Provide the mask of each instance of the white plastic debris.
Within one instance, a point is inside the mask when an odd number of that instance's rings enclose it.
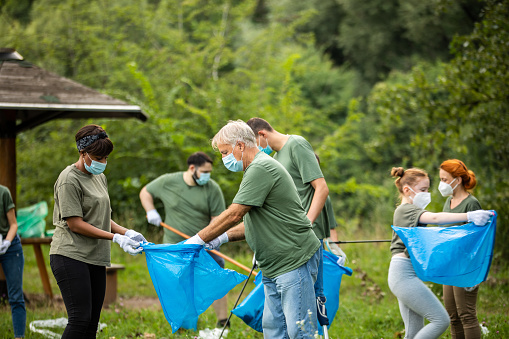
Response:
[[[490,331],[489,331],[487,327],[482,324],[480,324],[482,335],[486,335],[489,334]]]
[[[198,339],[218,339],[221,334],[222,330],[223,329],[217,328],[211,329],[207,328],[199,331]],[[228,329],[225,329],[222,338],[226,338],[228,333]]]
[[[44,337],[54,339],[60,339],[61,335],[44,328],[64,328],[67,326],[68,320],[67,318],[56,318],[58,319],[36,320],[32,321],[29,325],[29,328],[31,332],[42,334]],[[108,325],[103,323],[99,323],[98,327],[98,331],[100,331]]]

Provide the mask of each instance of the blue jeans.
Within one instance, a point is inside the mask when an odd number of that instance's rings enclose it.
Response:
[[[314,285],[315,295],[317,297],[325,297],[324,293],[323,282],[323,239],[320,239],[321,247],[320,245],[319,252],[319,258],[318,273],[316,281]]]
[[[25,303],[23,295],[22,284],[24,264],[24,257],[22,247],[19,236],[16,235],[6,253],[0,256],[0,264],[2,265],[6,280],[8,292],[8,297],[11,308],[12,319],[14,331],[14,337],[24,337],[26,324],[26,312]]]
[[[278,339],[297,338],[312,338],[317,330],[316,325],[317,321],[316,310],[316,299],[313,287],[317,277],[319,258],[319,250],[304,264],[295,270],[283,274],[271,279],[264,276],[263,280],[265,296],[265,301],[262,324],[263,328],[264,338]]]

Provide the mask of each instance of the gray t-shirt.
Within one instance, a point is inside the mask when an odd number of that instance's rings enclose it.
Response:
[[[293,180],[298,192],[304,208],[307,214],[311,205],[312,200],[314,196],[315,190],[311,184],[311,181],[324,177],[322,173],[314,152],[312,147],[308,141],[302,137],[297,135],[291,135],[281,149],[274,155],[274,159],[281,163],[288,172]],[[319,239],[323,239],[330,235],[330,230],[326,225],[324,218],[323,210],[313,224],[313,230]]]
[[[239,190],[232,202],[253,207],[244,217],[246,241],[254,252],[263,275],[269,278],[273,278],[296,269],[307,262],[320,247],[320,243],[313,231],[292,179],[282,165],[271,157],[262,152],[258,152],[253,161],[246,169]]]
[[[0,234],[5,238],[10,228],[10,225],[7,218],[7,213],[15,207],[11,194],[8,188],[5,186],[0,185]]]
[[[111,232],[111,209],[107,186],[107,181],[104,174],[95,175],[82,173],[74,164],[65,168],[59,176],[54,186],[54,198],[55,202],[53,216],[53,223],[56,227],[51,245],[50,254],[58,254],[90,264],[101,266],[110,266],[111,254],[111,240],[97,239],[76,233],[70,230],[66,221],[67,217],[80,217],[86,222],[104,231]]]
[[[469,194],[465,199],[460,202],[457,206],[451,209],[451,204],[452,196],[449,196],[446,201],[443,208],[443,212],[460,213],[466,213],[470,211],[474,211],[482,209],[479,202],[473,195]],[[451,224],[441,225],[442,227],[449,226],[461,225],[465,223],[455,223]]]
[[[412,204],[403,204],[398,206],[394,213],[393,222],[393,226],[404,227],[409,227],[426,226],[426,224],[419,223],[419,218],[426,210],[420,208]],[[397,234],[393,230],[392,239],[390,249],[393,255],[400,253],[404,253],[408,258],[410,257],[407,249],[403,242]]]

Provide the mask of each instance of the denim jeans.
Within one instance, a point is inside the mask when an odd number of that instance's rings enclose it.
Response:
[[[283,274],[271,279],[264,276],[263,280],[265,296],[265,303],[262,323],[264,334],[264,338],[276,339],[291,338],[312,338],[317,330],[316,301],[314,286],[317,277],[319,258],[319,250],[304,264],[295,270]]]
[[[61,292],[68,316],[68,323],[62,335],[62,339],[83,339],[96,338],[96,334],[105,295],[106,283],[106,268],[102,266],[93,265],[60,255],[50,255],[50,265]]]
[[[24,337],[26,324],[26,311],[22,287],[22,283],[24,263],[24,259],[21,242],[19,236],[16,235],[6,253],[0,256],[0,264],[2,265],[6,280],[8,292],[8,297],[10,306],[14,331],[14,337]]]
[[[316,281],[314,285],[315,295],[317,297],[324,297],[323,278],[323,239],[320,239],[321,247],[320,245],[319,252],[319,259],[318,272]]]

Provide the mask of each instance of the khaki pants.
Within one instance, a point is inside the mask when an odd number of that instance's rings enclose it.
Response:
[[[477,296],[479,287],[468,293],[464,288],[444,285],[443,288],[443,295],[445,307],[450,317],[451,329],[451,334],[453,339],[481,339],[481,329],[477,317],[476,308]]]

